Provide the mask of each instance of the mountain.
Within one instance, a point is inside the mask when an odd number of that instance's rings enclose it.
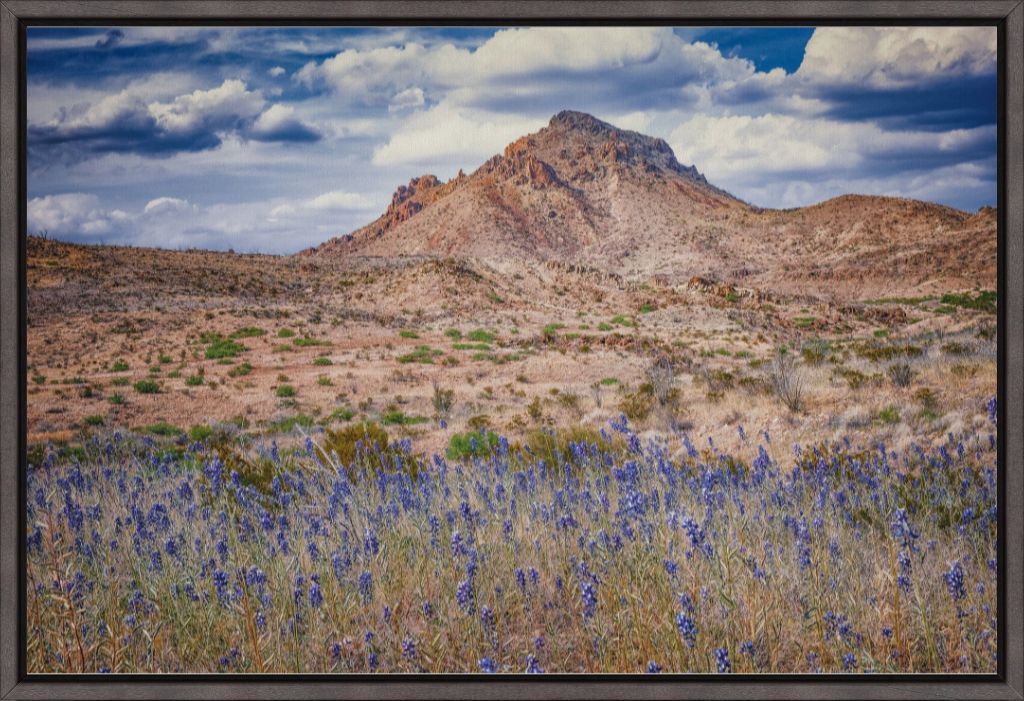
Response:
[[[425,174],[398,188],[387,211],[368,225],[303,253],[316,256],[424,256],[559,262],[630,276],[657,276],[675,284],[696,276],[784,292],[860,296],[941,287],[995,286],[995,211],[985,209],[973,215],[948,207],[906,199],[850,195],[799,209],[772,210],[753,207],[709,183],[696,167],[680,164],[666,141],[619,128],[584,113],[563,110],[538,132],[522,137],[468,175],[461,172],[447,183]]]

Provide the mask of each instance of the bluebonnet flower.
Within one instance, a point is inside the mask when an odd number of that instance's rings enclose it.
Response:
[[[583,606],[583,612],[584,618],[591,618],[596,611],[597,603],[596,585],[592,582],[583,582],[581,585],[581,599]]]
[[[408,659],[416,659],[416,648],[414,640],[410,638],[404,638],[402,642],[403,656]]]
[[[372,575],[367,571],[363,571],[358,578],[358,585],[359,591],[365,602],[369,602],[372,598],[373,594],[373,586]]]
[[[680,634],[687,646],[692,647],[695,645],[698,629],[694,621],[686,614],[681,612],[676,614],[676,625]]]
[[[662,667],[652,660],[648,662],[646,670],[647,674],[657,674],[662,671]]]
[[[851,671],[856,669],[857,665],[856,656],[852,653],[845,653],[842,658],[842,663],[844,671]]]
[[[473,613],[475,607],[474,605],[475,597],[472,580],[463,580],[457,585],[455,597],[458,604],[466,613]]]
[[[319,585],[317,582],[313,582],[309,589],[309,598],[312,608],[317,609],[323,602],[323,596]]]
[[[948,571],[943,576],[950,594],[954,600],[960,600],[966,597],[966,591],[963,576],[963,570],[959,560],[953,563]]]
[[[478,663],[480,671],[483,673],[495,673],[497,669],[495,661],[489,657],[485,657],[480,659]]]
[[[544,669],[540,665],[538,660],[533,654],[528,654],[526,660],[527,664],[526,673],[531,674],[544,674]]]
[[[717,669],[719,673],[727,673],[731,672],[731,664],[727,649],[723,647],[724,648],[716,648],[714,652],[716,661]]]
[[[740,650],[741,654],[746,654],[752,656],[754,655],[754,645],[752,641],[748,640],[742,642],[740,646]]]

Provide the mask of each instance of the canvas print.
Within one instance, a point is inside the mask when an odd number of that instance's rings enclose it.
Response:
[[[25,657],[29,674],[994,673],[997,665],[997,39],[995,27],[626,27],[34,26],[27,28],[27,447],[24,514]]]

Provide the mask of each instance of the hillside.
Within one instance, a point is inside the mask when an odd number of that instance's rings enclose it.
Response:
[[[420,176],[397,189],[387,210],[371,224],[302,253],[315,256],[454,256],[500,260],[551,260],[639,278],[655,275],[678,285],[696,276],[785,294],[796,293],[856,300],[887,294],[914,294],[949,288],[991,286],[995,276],[996,220],[993,209],[971,214],[939,205],[897,198],[848,195],[805,208],[776,210],[754,208],[709,183],[694,166],[681,165],[665,141],[618,128],[583,113],[565,111],[554,116],[546,128],[515,141],[468,176],[462,172],[446,183],[431,175]]]

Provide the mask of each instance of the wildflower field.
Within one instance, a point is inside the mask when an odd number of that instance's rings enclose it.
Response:
[[[996,664],[996,482],[995,401],[991,401],[989,428],[953,436],[940,445],[894,452],[882,444],[840,442],[801,447],[739,432],[741,451],[726,455],[711,440],[695,446],[685,433],[640,437],[622,416],[590,442],[553,443],[543,453],[482,434],[469,437],[469,456],[459,460],[413,455],[407,442],[379,445],[368,435],[345,465],[317,432],[286,448],[272,441],[163,439],[99,432],[73,454],[50,451],[29,468],[27,479],[27,659],[30,672],[513,672],[747,673],[756,672],[993,672]]]

